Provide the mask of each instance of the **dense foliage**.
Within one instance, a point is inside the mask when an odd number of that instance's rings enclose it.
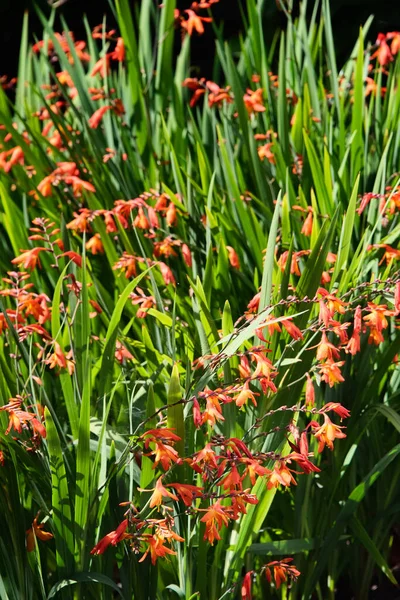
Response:
[[[342,581],[351,597],[366,598],[372,582],[396,584],[390,562],[399,491],[399,334],[400,295],[399,250],[400,33],[381,34],[374,46],[364,44],[367,22],[346,65],[337,68],[327,0],[306,20],[306,2],[295,22],[285,4],[287,27],[267,48],[261,26],[262,2],[246,1],[245,31],[236,56],[211,18],[214,0],[196,2],[180,13],[172,0],[159,6],[148,0],[132,15],[127,0],[114,1],[118,32],[101,25],[87,31],[87,40],[76,40],[67,27],[59,34],[43,17],[44,39],[28,47],[28,17],[24,25],[17,81],[4,79],[0,91],[0,202],[2,286],[0,292],[0,503],[4,520],[0,536],[0,598],[13,600],[44,598],[269,598],[331,598]],[[217,55],[212,82],[190,71],[190,39],[214,27]]]

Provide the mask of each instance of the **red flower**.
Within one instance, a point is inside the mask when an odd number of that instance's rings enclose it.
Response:
[[[103,554],[110,544],[115,546],[118,543],[130,535],[125,533],[128,527],[128,519],[123,520],[117,528],[117,529],[111,532],[101,539],[91,551],[90,554],[98,555]]]
[[[186,506],[191,506],[194,499],[202,495],[203,488],[198,486],[186,484],[176,483],[172,483],[174,484],[169,484],[169,487],[175,488],[177,492]]]
[[[339,403],[329,402],[323,407],[322,411],[328,411],[332,410],[341,417],[341,419],[350,417],[350,411]]]
[[[96,129],[99,125],[104,117],[105,113],[112,109],[114,107],[111,105],[106,105],[97,109],[89,119],[88,123],[90,128]]]
[[[248,571],[245,575],[242,582],[241,589],[241,600],[252,600],[251,586],[252,586],[253,571]]]
[[[111,58],[120,62],[123,62],[125,58],[125,49],[124,42],[122,37],[119,37],[114,51],[111,54]]]
[[[378,47],[375,53],[371,56],[371,60],[377,58],[380,65],[385,66],[393,60],[393,56],[391,51],[387,43],[387,37],[385,34],[379,33],[376,43]]]

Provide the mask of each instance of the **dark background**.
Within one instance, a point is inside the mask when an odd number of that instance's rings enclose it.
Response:
[[[375,41],[378,32],[400,30],[400,0],[331,0],[332,21],[339,64],[347,57],[357,38],[360,25],[364,23],[370,14],[374,14],[375,18],[369,36],[370,41]],[[30,30],[33,42],[35,34],[40,40],[42,28],[33,8],[34,0],[0,0],[0,74],[15,75],[17,70],[20,36],[24,11],[29,9],[30,19]],[[68,0],[56,12],[64,16],[70,28],[75,34],[76,39],[86,39],[82,19],[85,13],[92,27],[102,22],[103,13],[107,13],[107,23],[113,24],[112,12],[108,0]],[[211,10],[217,23],[223,21],[224,25],[224,35],[225,39],[236,37],[240,29],[241,23],[240,0],[220,0],[220,4],[215,4]],[[197,38],[193,35],[192,52],[192,63],[198,66],[200,75],[211,76],[213,57],[213,45],[209,40],[213,38],[212,27],[207,25],[205,35]],[[275,0],[266,0],[265,5],[266,10],[264,26],[267,39],[277,27],[285,27],[285,18],[282,12],[278,11]],[[49,13],[49,7],[46,0],[35,0],[42,12]],[[192,0],[178,0],[178,8],[187,8]],[[312,10],[313,1],[309,0],[309,6]],[[140,3],[140,0],[130,0],[134,3]],[[159,4],[162,0],[153,0]],[[61,25],[57,29],[61,31]]]

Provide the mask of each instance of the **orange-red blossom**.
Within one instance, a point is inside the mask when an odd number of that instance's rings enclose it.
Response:
[[[341,439],[346,438],[346,434],[342,432],[343,427],[338,426],[334,424],[326,414],[324,414],[324,424],[321,426],[317,423],[312,420],[311,425],[314,431],[314,435],[319,443],[318,448],[318,452],[322,452],[325,446],[325,445],[331,450],[333,450],[334,446],[333,444],[335,439]]]
[[[38,524],[38,520],[39,512],[32,523],[32,527],[26,531],[26,547],[28,552],[34,551],[35,547],[35,538],[37,538],[44,542],[49,540],[53,538],[53,534],[49,532],[43,530],[44,524],[42,523]]]
[[[219,533],[223,525],[227,526],[229,522],[229,507],[220,505],[222,501],[218,500],[207,509],[198,509],[198,510],[206,513],[200,520],[205,523],[205,529],[204,540],[208,540],[210,544],[213,544],[215,540],[221,540]]]
[[[293,558],[286,558],[279,561],[273,561],[265,565],[265,574],[268,582],[271,582],[271,567],[273,570],[276,588],[279,589],[282,583],[286,581],[288,577],[295,579],[301,574],[294,565],[288,564],[293,561]]]

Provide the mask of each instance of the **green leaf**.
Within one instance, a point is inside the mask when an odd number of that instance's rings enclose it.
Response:
[[[99,389],[100,389],[100,396],[102,396],[107,392],[112,375],[114,364],[115,345],[118,332],[118,327],[120,323],[123,310],[130,294],[134,291],[135,288],[151,269],[147,269],[138,276],[126,286],[117,303],[112,314],[105,339],[101,365]]]
[[[376,564],[382,571],[393,585],[397,586],[398,583],[386,561],[373,541],[357,517],[354,515],[350,523],[354,533],[363,545],[369,554],[374,560]]]
[[[57,565],[61,574],[66,574],[70,572],[73,564],[74,542],[74,527],[69,499],[70,493],[60,441],[53,419],[49,410],[45,407],[45,418],[51,474],[52,488],[52,506],[56,548],[56,555]]]
[[[312,592],[315,588],[331,555],[332,549],[335,545],[343,529],[353,516],[362,501],[371,487],[383,473],[387,467],[400,453],[400,444],[397,444],[377,463],[360,484],[355,487],[342,508],[336,520],[326,538],[318,556],[318,560],[314,570],[307,581],[304,594],[304,598],[309,598]]]
[[[125,598],[119,586],[116,584],[108,577],[103,574],[94,572],[80,572],[73,574],[69,577],[58,582],[52,587],[47,598],[49,600],[56,597],[62,589],[75,585],[78,583],[99,584],[104,585],[111,588],[118,593],[121,598]]]

